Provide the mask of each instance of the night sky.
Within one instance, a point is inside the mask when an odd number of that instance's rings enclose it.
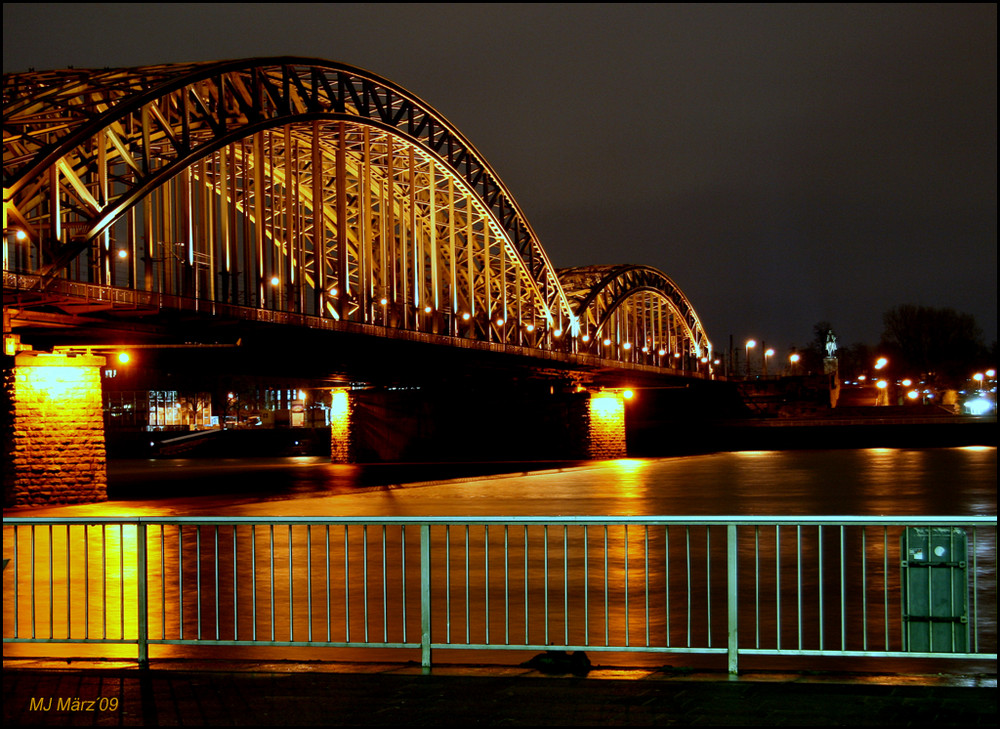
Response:
[[[689,296],[717,349],[755,337],[780,351],[810,342],[815,321],[831,321],[842,344],[879,341],[883,311],[903,302],[954,309],[975,315],[988,345],[997,338],[996,5],[634,5],[34,4],[4,4],[3,28],[4,73],[73,67],[112,67],[285,55],[321,58],[363,67],[401,85],[441,112],[475,144],[509,187],[557,268],[602,263],[645,263],[664,270]]]

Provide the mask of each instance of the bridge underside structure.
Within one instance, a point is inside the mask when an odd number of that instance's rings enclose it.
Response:
[[[25,348],[143,338],[159,343],[220,339],[213,321],[287,325],[508,355],[594,386],[601,373],[638,373],[700,379],[712,378],[711,345],[689,300],[665,274],[649,267],[628,265],[555,269],[512,195],[476,148],[434,109],[394,83],[357,68],[313,59],[279,58],[121,69],[52,71],[4,75],[4,334],[6,355]],[[326,366],[332,374],[342,365],[332,360]]]

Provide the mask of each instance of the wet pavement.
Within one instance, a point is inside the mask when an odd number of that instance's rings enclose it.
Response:
[[[526,667],[441,666],[426,675],[416,665],[313,663],[210,663],[160,662],[145,672],[130,664],[61,663],[36,660],[5,660],[3,676],[4,725],[484,725],[530,726],[545,725],[723,725],[802,726],[838,725],[995,726],[997,718],[996,676],[857,675],[853,674],[753,674],[731,679],[723,673],[676,673],[648,670],[592,670],[586,677],[547,675]]]

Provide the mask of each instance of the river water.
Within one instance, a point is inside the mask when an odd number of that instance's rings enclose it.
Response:
[[[391,517],[589,517],[822,516],[992,516],[996,514],[997,448],[972,447],[940,449],[883,449],[725,453],[663,459],[628,459],[509,475],[393,486],[399,471],[373,485],[371,468],[333,465],[311,457],[240,461],[157,461],[116,464],[111,471],[114,490],[126,497],[103,504],[7,511],[6,516],[121,516],[372,517],[372,523]],[[725,531],[721,528],[671,526],[525,527],[512,519],[513,526],[434,528],[431,562],[435,593],[434,639],[476,645],[506,640],[522,645],[671,645],[685,655],[668,657],[675,664],[698,664],[697,651],[726,645]],[[411,643],[419,636],[418,531],[359,526],[167,528],[151,541],[151,630],[154,637],[287,640]],[[901,582],[899,532],[881,528],[844,530],[770,526],[740,535],[741,639],[765,647],[864,650],[898,649]],[[102,606],[111,627],[131,634],[132,565],[126,532],[90,534],[77,526],[31,552],[31,537],[19,532],[18,601],[5,571],[4,633],[9,638],[15,618],[23,637],[30,614],[44,636],[49,615],[62,616],[77,634]],[[973,549],[983,562],[969,568],[993,603],[976,607],[981,638],[996,645],[995,529],[979,535]],[[391,658],[379,648],[317,654],[317,649],[292,648],[272,657]],[[31,553],[43,590],[29,603],[25,554]],[[662,665],[665,656],[607,655],[615,663]],[[199,648],[154,646],[154,656],[194,656]],[[44,593],[46,554],[55,554],[51,599]],[[501,663],[508,655],[472,650],[465,659]],[[36,647],[5,644],[5,656],[32,653]],[[237,655],[271,656],[270,649],[228,648]],[[5,525],[4,558],[12,558],[14,541]],[[88,553],[61,565],[59,554]],[[105,577],[119,563],[124,578]],[[56,652],[80,655],[80,645]],[[82,581],[89,593],[79,606]]]
[[[134,461],[111,465],[111,486],[125,498],[100,505],[33,510],[29,513],[225,515],[355,515],[360,516],[615,515],[996,515],[997,448],[967,447],[963,448],[787,451],[749,451],[657,459],[623,459],[561,469],[551,468],[529,473],[429,483],[445,469],[422,464],[411,467],[420,485],[393,485],[407,476],[406,466],[397,466],[380,480],[377,467],[333,465],[318,457],[233,460],[186,460]],[[142,498],[146,489],[156,492],[155,499]],[[390,485],[371,485],[372,480],[390,481]]]

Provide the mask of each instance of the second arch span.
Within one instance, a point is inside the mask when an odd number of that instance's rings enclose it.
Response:
[[[711,345],[688,298],[665,274],[648,266],[626,265],[555,269],[513,197],[475,147],[433,108],[392,82],[351,66],[310,59],[279,58],[94,71],[73,70],[4,75],[4,228],[25,234],[23,245],[4,242],[4,270],[34,276],[40,288],[64,279],[132,290],[541,349],[595,354],[603,358],[680,369],[708,369],[698,361],[711,356]]]

